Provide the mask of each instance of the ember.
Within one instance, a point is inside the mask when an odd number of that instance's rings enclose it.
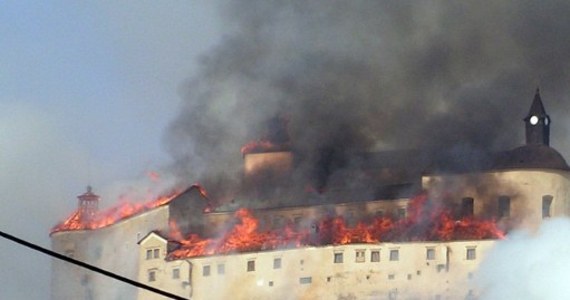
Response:
[[[179,243],[181,247],[169,254],[169,259],[177,259],[190,257],[241,252],[257,251],[306,246],[337,245],[355,243],[369,243],[407,241],[440,241],[474,239],[504,239],[504,233],[498,229],[494,221],[490,220],[480,220],[470,217],[457,220],[451,217],[449,212],[439,209],[430,209],[426,194],[421,194],[411,200],[408,217],[397,221],[390,217],[377,217],[367,222],[361,222],[350,228],[341,216],[329,217],[320,220],[314,233],[310,233],[308,229],[296,229],[292,226],[288,225],[278,230],[260,231],[259,222],[249,210],[241,209],[235,212],[235,225],[226,233],[215,238],[205,239],[193,233],[185,239],[174,222],[170,224],[171,230],[170,239]]]

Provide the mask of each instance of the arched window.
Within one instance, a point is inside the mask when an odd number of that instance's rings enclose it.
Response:
[[[542,217],[543,219],[548,218],[550,218],[552,214],[551,209],[553,198],[551,195],[544,195],[542,198]]]

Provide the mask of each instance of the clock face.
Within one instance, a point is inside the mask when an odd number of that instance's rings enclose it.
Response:
[[[537,124],[539,120],[537,116],[531,116],[530,119],[530,124],[535,125]]]
[[[549,123],[549,119],[547,116],[544,120],[545,125],[548,125]]]

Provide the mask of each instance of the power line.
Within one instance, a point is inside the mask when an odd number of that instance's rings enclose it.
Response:
[[[87,269],[101,274],[112,278],[119,281],[162,295],[172,299],[181,300],[189,300],[187,299],[170,293],[130,279],[116,274],[111,272],[86,263],[69,257],[34,244],[21,239],[6,233],[0,231],[0,236],[4,238],[12,241],[19,244],[61,260],[74,264]]]

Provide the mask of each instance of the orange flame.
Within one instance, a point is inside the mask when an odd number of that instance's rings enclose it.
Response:
[[[80,210],[76,210],[69,218],[52,228],[51,233],[63,231],[84,230],[88,230],[106,227],[126,218],[163,205],[168,203],[179,194],[179,192],[175,192],[147,202],[141,203],[123,202],[102,212],[97,212],[95,215],[88,218],[82,218]]]
[[[453,219],[449,212],[429,207],[426,194],[421,194],[410,200],[408,216],[404,219],[396,221],[389,217],[377,217],[367,222],[360,222],[353,227],[347,226],[345,220],[339,216],[325,218],[318,222],[315,232],[311,233],[306,229],[296,230],[290,224],[281,229],[263,232],[259,230],[259,222],[249,210],[241,209],[235,212],[235,225],[224,234],[215,238],[205,239],[193,234],[184,239],[176,225],[171,223],[170,239],[179,243],[180,247],[169,254],[168,259],[178,259],[190,257],[241,252],[257,251],[305,246],[334,245],[357,243],[373,243],[393,241],[443,241],[469,239],[504,239],[504,234],[492,220],[480,220],[470,217],[457,220]]]

